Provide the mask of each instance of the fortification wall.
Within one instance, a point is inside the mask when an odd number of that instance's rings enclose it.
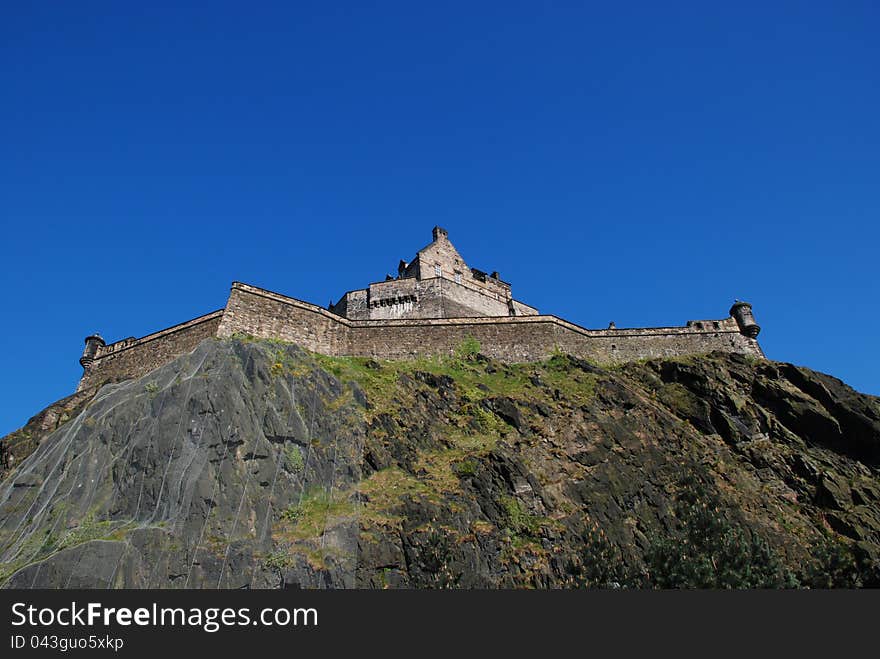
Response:
[[[223,309],[146,336],[139,339],[127,339],[100,348],[94,360],[85,370],[76,391],[80,391],[109,381],[116,381],[138,377],[170,361],[180,355],[191,351],[204,339],[216,335],[223,315]]]
[[[385,320],[405,318],[451,318],[493,316],[509,316],[509,298],[466,286],[446,278],[431,277],[426,279],[405,278],[371,284],[368,290],[353,291],[346,294],[340,302],[331,308],[333,312],[350,320]],[[520,315],[536,314],[537,310],[519,303],[518,308]]]
[[[480,342],[482,353],[511,363],[547,359],[557,349],[601,363],[616,363],[651,357],[665,357],[721,350],[763,356],[757,341],[741,334],[730,319],[703,322],[702,330],[695,323],[685,327],[630,329],[588,330],[553,316],[539,315],[517,317],[434,319],[393,319],[378,321],[354,321],[341,318],[317,306],[235,282],[218,336],[225,337],[240,333],[266,338],[278,338],[296,343],[308,350],[331,355],[367,356],[392,359],[434,354],[453,354],[465,339],[473,338]]]
[[[438,282],[443,294],[443,318],[451,318],[481,316],[508,316],[511,311],[507,303],[510,299],[509,290],[505,296],[490,290],[476,290],[450,280],[443,279]]]
[[[388,319],[407,317],[439,317],[441,313],[441,299],[434,280],[420,280],[409,278],[371,284],[369,289],[367,313],[362,315],[348,315],[349,319],[367,320]]]
[[[757,357],[764,356],[757,341],[740,333],[734,322],[734,329],[698,329],[694,327],[677,327],[597,330],[585,330],[559,319],[555,336],[555,344],[560,350],[597,363],[619,363],[649,358],[672,357],[710,352],[714,350],[747,354]],[[725,322],[720,320],[719,325]]]
[[[317,306],[251,286],[235,282],[232,288],[226,308],[139,339],[129,339],[99,348],[92,363],[85,370],[78,392],[106,382],[140,376],[195,348],[202,339],[214,336],[228,338],[238,333],[293,342],[308,350],[325,354],[397,359],[419,356],[453,354],[467,338],[477,339],[484,354],[508,362],[525,362],[546,359],[559,350],[599,363],[619,363],[644,358],[671,357],[720,350],[764,357],[759,344],[739,331],[736,321],[731,318],[690,322],[683,327],[589,330],[550,315],[422,319],[348,320]]]
[[[550,320],[539,321],[526,326],[507,318],[406,321],[379,325],[374,323],[356,323],[351,329],[347,355],[394,359],[433,355],[453,355],[466,339],[473,338],[480,342],[482,353],[504,361],[513,362],[537,361],[553,354],[555,324]]]
[[[348,339],[347,321],[322,308],[239,282],[234,282],[222,320],[217,331],[217,337],[228,338],[240,332],[262,338],[273,338],[295,343],[308,350],[333,355],[344,354]]]

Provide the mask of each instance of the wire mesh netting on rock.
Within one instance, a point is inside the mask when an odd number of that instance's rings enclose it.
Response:
[[[359,501],[354,488],[359,480],[365,428],[357,393],[314,366],[307,355],[294,346],[247,342],[206,340],[194,351],[137,380],[105,386],[85,410],[46,438],[32,455],[0,485],[0,583],[16,588],[113,587],[139,588],[352,587],[357,563]]]

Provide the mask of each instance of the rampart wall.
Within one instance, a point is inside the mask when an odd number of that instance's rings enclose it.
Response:
[[[234,283],[218,336],[229,337],[239,333],[264,338],[277,338],[296,343],[308,350],[331,355],[369,356],[379,358],[403,358],[433,354],[453,354],[465,339],[473,338],[481,343],[481,352],[504,361],[521,362],[545,359],[558,350],[601,363],[615,363],[653,357],[666,357],[720,350],[763,356],[757,341],[740,333],[735,321],[728,319],[693,322],[684,327],[588,330],[553,316],[543,315],[490,318],[424,319],[392,319],[377,321],[351,321],[313,305],[241,283]]]
[[[618,363],[645,358],[670,357],[721,350],[764,357],[758,342],[742,333],[733,318],[690,322],[682,327],[589,330],[551,315],[422,319],[348,320],[320,307],[259,288],[236,282],[232,287],[226,308],[138,339],[128,339],[99,348],[84,372],[78,391],[109,381],[138,377],[195,348],[203,339],[216,336],[226,338],[241,334],[293,342],[308,350],[334,356],[363,356],[392,359],[452,354],[470,337],[479,341],[483,354],[508,362],[525,362],[546,359],[559,350],[598,363]]]
[[[127,339],[99,348],[94,360],[85,370],[77,390],[77,392],[110,380],[120,380],[138,377],[172,360],[176,357],[192,350],[204,339],[216,335],[224,312],[222,309],[137,339]]]
[[[248,285],[234,282],[217,334],[220,338],[227,338],[239,333],[252,335],[261,338],[273,338],[295,343],[308,350],[333,355],[345,354],[348,344],[348,327],[350,322],[322,308]]]

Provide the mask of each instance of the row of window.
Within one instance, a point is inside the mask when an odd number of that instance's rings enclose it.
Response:
[[[461,272],[455,271],[454,274],[454,281],[459,284],[463,283],[462,282],[462,276]],[[442,277],[442,268],[439,264],[434,266],[435,277]]]

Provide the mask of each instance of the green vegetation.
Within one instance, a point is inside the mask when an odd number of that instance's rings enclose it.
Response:
[[[597,524],[593,524],[584,538],[584,549],[582,555],[582,565],[574,580],[577,586],[589,588],[613,589],[630,587],[640,587],[643,583],[643,575],[637,573],[624,561],[621,551],[618,546],[612,543],[603,530]]]
[[[394,466],[377,471],[358,485],[358,491],[366,500],[362,513],[363,523],[368,526],[396,526],[404,519],[399,515],[398,508],[405,498],[423,498],[430,499],[433,495],[438,502],[440,494],[434,492],[421,480],[398,467]]]
[[[70,529],[60,537],[54,534],[48,529],[42,534],[35,534],[29,537],[20,550],[16,560],[6,563],[0,563],[0,587],[13,574],[30,563],[40,561],[62,550],[74,547],[95,540],[121,541],[133,527],[132,522],[120,522],[108,520],[97,521],[94,513],[90,513],[81,519],[78,525]],[[60,515],[67,507],[62,505],[56,510]]]
[[[475,475],[477,471],[478,464],[476,460],[468,458],[459,462],[453,463],[452,467],[454,472],[460,477],[467,477]]]
[[[296,444],[285,446],[283,451],[285,463],[290,472],[296,474],[301,473],[304,468],[304,461],[301,449]]]
[[[856,556],[851,547],[831,536],[813,547],[813,560],[802,572],[800,576],[801,584],[806,587],[816,589],[841,588],[860,588],[866,585],[875,586],[880,582],[880,566],[872,565],[867,561]]]
[[[280,521],[273,527],[273,539],[279,548],[264,558],[264,564],[271,567],[282,569],[293,565],[297,555],[305,558],[313,569],[320,570],[326,569],[329,560],[347,560],[346,554],[337,547],[330,545],[324,546],[322,536],[343,518],[351,518],[357,509],[350,492],[330,492],[324,489],[316,488],[305,493],[300,503],[292,505],[282,512]]]
[[[315,489],[305,494],[301,503],[290,507],[282,513],[282,534],[291,540],[301,540],[320,537],[324,532],[331,518],[336,517],[351,516],[355,511],[355,505],[350,499],[347,493],[337,492],[332,494],[324,489]]]
[[[467,360],[472,358],[479,354],[481,347],[481,345],[479,341],[472,337],[466,337],[457,348],[454,355],[460,360]]]
[[[273,377],[277,377],[281,376],[286,372],[290,372],[296,368],[296,362],[292,355],[283,347],[278,347],[270,356],[271,363],[270,372]],[[279,345],[278,341],[266,341],[272,345]]]
[[[278,550],[265,557],[263,564],[268,567],[281,570],[290,567],[293,563],[293,557],[289,552],[282,550]]]
[[[671,383],[663,385],[658,391],[657,395],[661,402],[676,412],[681,416],[692,417],[699,415],[701,402],[693,393],[684,386],[678,383]]]
[[[724,506],[717,494],[695,476],[687,475],[680,480],[674,508],[679,527],[674,533],[653,538],[645,556],[650,584],[656,588],[707,588],[720,589],[743,588],[790,588],[799,585],[796,577],[763,539],[734,523],[722,513]]]
[[[543,521],[541,517],[536,516],[529,514],[520,501],[514,497],[508,496],[503,496],[498,500],[504,510],[508,526],[513,533],[517,535],[523,534],[533,536],[537,533]]]
[[[299,519],[301,515],[301,509],[298,503],[290,506],[283,511],[281,515],[282,519],[288,522],[295,524]]]
[[[413,406],[422,398],[430,406],[439,397],[444,412],[432,418],[424,446],[416,446],[408,468],[395,465],[376,471],[356,487],[364,502],[360,517],[366,530],[400,526],[403,520],[403,504],[407,499],[445,507],[464,492],[463,482],[480,473],[480,466],[512,431],[514,423],[519,432],[528,435],[531,427],[542,428],[542,417],[573,405],[587,405],[594,397],[598,371],[590,365],[559,353],[543,363],[505,364],[482,356],[479,342],[471,339],[462,342],[451,356],[422,357],[404,361],[380,360],[363,357],[331,357],[319,354],[310,355],[317,365],[341,381],[351,383],[362,391],[366,400],[364,414],[372,441],[385,445],[394,452],[402,441],[413,447],[412,440],[397,436],[398,430],[409,427]],[[553,528],[554,521],[530,514],[519,500],[510,496],[502,501],[507,551],[512,562],[527,555],[536,567],[545,557],[539,541],[542,527]],[[504,410],[504,418],[493,410]]]
[[[673,508],[676,526],[671,532],[656,532],[649,536],[649,543],[644,553],[644,567],[640,568],[625,560],[619,547],[611,542],[603,530],[594,524],[586,535],[581,568],[574,581],[580,586],[597,588],[734,589],[854,586],[859,583],[855,576],[855,562],[844,548],[838,547],[822,554],[806,573],[790,569],[766,541],[722,513],[725,507],[715,491],[693,475],[687,474],[680,478]]]
[[[129,529],[129,525],[107,520],[97,521],[93,512],[89,513],[80,521],[79,525],[69,530],[57,543],[54,549],[59,550],[79,545],[89,541],[101,539],[106,540],[118,540],[125,536]]]
[[[368,402],[368,420],[381,413],[395,413],[405,398],[412,395],[412,379],[424,380],[430,375],[442,386],[450,386],[463,401],[477,403],[491,397],[504,397],[552,406],[563,397],[572,404],[583,405],[593,399],[597,380],[596,375],[584,369],[579,361],[560,354],[544,362],[523,364],[504,364],[487,359],[479,355],[479,343],[464,341],[453,356],[422,357],[406,361],[382,360],[360,357],[330,357],[318,354],[312,355],[318,365],[343,382],[355,382],[366,394]],[[474,407],[462,412],[481,415],[484,410]]]
[[[455,566],[455,555],[456,543],[454,538],[450,534],[432,526],[427,529],[419,538],[419,554],[421,570],[412,575],[412,586],[416,588],[431,588],[444,589],[455,588],[459,583],[462,577],[461,573]]]

